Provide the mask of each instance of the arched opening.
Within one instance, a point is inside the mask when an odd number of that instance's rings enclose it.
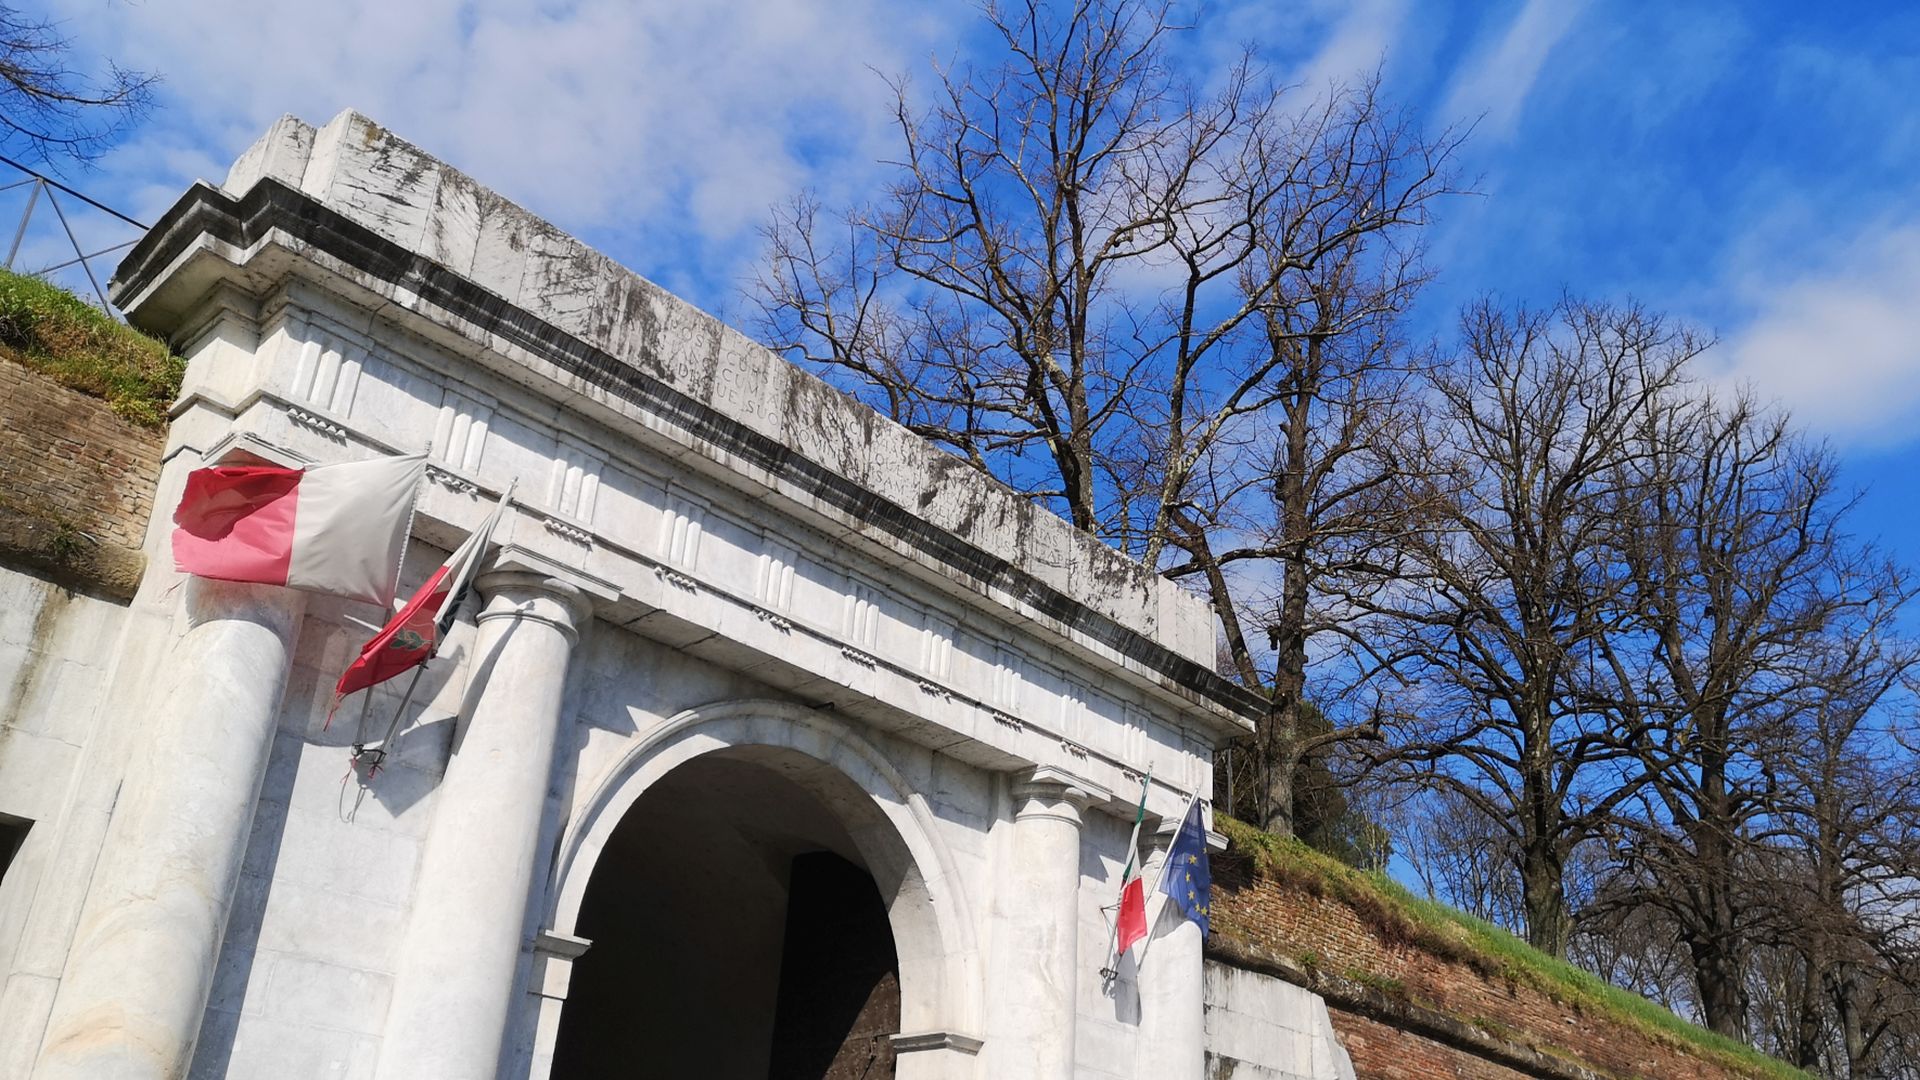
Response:
[[[574,964],[554,1052],[552,1076],[850,1079],[892,1076],[891,1034],[900,1031],[902,991],[889,908],[895,899],[875,878],[899,884],[899,867],[871,866],[841,812],[856,793],[845,777],[794,751],[761,746],[720,749],[679,763],[651,783],[618,819],[593,864],[574,927],[594,945]]]

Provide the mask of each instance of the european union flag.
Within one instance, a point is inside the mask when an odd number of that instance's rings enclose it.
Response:
[[[1161,878],[1161,890],[1167,895],[1184,917],[1198,924],[1204,936],[1209,933],[1210,871],[1207,842],[1200,802],[1196,798],[1191,803],[1168,852],[1166,869]]]

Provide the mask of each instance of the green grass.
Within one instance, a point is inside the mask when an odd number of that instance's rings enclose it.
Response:
[[[1576,1009],[1612,1019],[1652,1037],[1674,1043],[1698,1055],[1750,1074],[1802,1080],[1808,1075],[1746,1045],[1684,1021],[1665,1007],[1608,983],[1589,972],[1538,951],[1513,934],[1460,911],[1416,895],[1382,873],[1358,871],[1295,840],[1280,838],[1219,814],[1215,826],[1265,875],[1310,895],[1331,897],[1348,905],[1382,940],[1409,945],[1472,968],[1486,977],[1498,977],[1532,987]]]
[[[118,321],[69,292],[37,278],[0,270],[0,354],[45,374],[69,388],[105,400],[119,416],[146,427],[163,427],[184,373],[184,360],[172,354],[165,344]]]

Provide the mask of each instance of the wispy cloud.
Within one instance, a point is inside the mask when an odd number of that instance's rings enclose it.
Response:
[[[1740,287],[1757,315],[1746,325],[1729,336],[1718,375],[1727,383],[1743,383],[1789,407],[1796,418],[1844,446],[1882,448],[1913,443],[1920,435],[1920,302],[1920,220],[1890,225],[1882,222],[1862,231],[1819,267],[1785,277],[1752,279]]]
[[[170,201],[195,171],[217,181],[231,158],[282,112],[319,122],[352,106],[572,231],[642,254],[635,268],[710,300],[725,294],[757,250],[756,228],[772,205],[800,187],[822,187],[831,197],[863,184],[886,135],[887,87],[875,72],[912,68],[942,39],[944,21],[971,13],[873,0],[739,0],[723,5],[577,0],[567,3],[351,0],[324,3],[248,0],[105,6],[91,0],[60,0],[65,27],[89,51],[165,75],[161,108],[102,168],[138,212],[151,215]]]
[[[1313,93],[1325,92],[1326,87],[1369,75],[1386,62],[1399,37],[1407,15],[1407,3],[1403,0],[1359,0],[1350,6],[1344,15],[1332,24],[1324,41],[1313,55],[1298,67],[1296,77],[1303,87]]]
[[[1528,0],[1498,38],[1474,50],[1461,64],[1447,92],[1440,115],[1447,120],[1484,118],[1478,129],[1482,137],[1504,139],[1513,135],[1528,98],[1549,56],[1575,26],[1586,7],[1586,0]]]
[[[1374,72],[1401,47],[1409,19],[1411,0],[1307,0],[1297,3],[1276,4],[1257,0],[1210,5],[1199,24],[1202,41],[1199,60],[1218,71],[1224,71],[1241,50],[1252,45],[1283,81],[1300,87],[1305,95],[1324,94],[1331,85],[1349,83]]]

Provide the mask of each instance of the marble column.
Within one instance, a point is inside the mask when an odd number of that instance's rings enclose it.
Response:
[[[546,804],[570,657],[589,609],[582,592],[561,580],[534,573],[500,572],[483,575],[475,584],[486,602],[478,621],[468,716],[459,728],[450,760],[437,792],[376,1074],[390,1080],[479,1080],[494,1077],[513,998],[542,817]]]
[[[1204,1074],[1204,999],[1203,940],[1199,926],[1185,917],[1158,891],[1148,897],[1150,936],[1141,959],[1137,982],[1141,1011],[1137,1076],[1168,1080],[1201,1080]],[[1165,821],[1152,835],[1153,850],[1142,870],[1149,887],[1156,883],[1181,821]]]
[[[274,734],[306,595],[291,589],[189,578],[181,585],[187,629],[164,660],[165,680],[137,734],[32,1075],[43,1080],[126,1080],[182,1077],[191,1061]]]
[[[1082,815],[1093,794],[1066,774],[1042,767],[1013,786],[1014,819],[1010,859],[996,907],[993,978],[989,980],[982,1074],[998,1080],[1071,1080],[1074,1074],[1079,971],[1078,926]]]

